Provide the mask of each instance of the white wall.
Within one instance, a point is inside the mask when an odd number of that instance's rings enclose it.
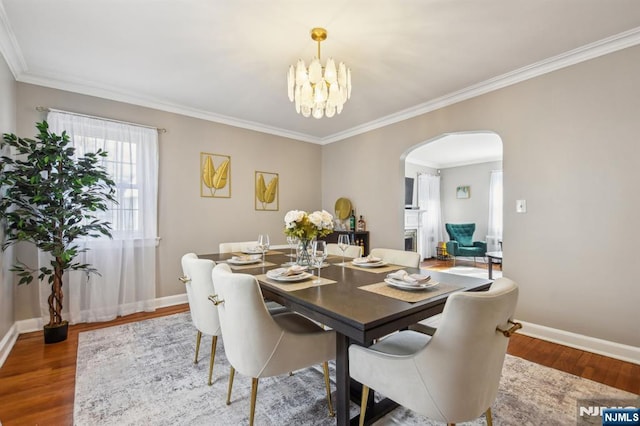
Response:
[[[443,223],[476,223],[476,229],[473,240],[485,241],[487,234],[488,225],[490,174],[491,170],[502,170],[502,162],[498,161],[441,169],[441,195]],[[455,189],[459,186],[470,186],[470,199],[457,199]]]
[[[517,317],[525,321],[569,332],[638,347],[640,343],[640,295],[635,267],[640,228],[634,226],[640,206],[637,184],[640,180],[640,119],[640,47],[636,46],[579,64],[401,122],[325,146],[323,150],[323,206],[329,206],[337,197],[347,195],[367,214],[372,246],[402,247],[402,206],[404,169],[403,159],[412,147],[447,133],[484,130],[494,131],[502,138],[504,151],[504,274],[521,284]],[[527,199],[528,213],[515,214],[515,199]]]
[[[3,252],[0,251],[0,341],[4,337],[14,323],[14,307],[13,274],[8,270],[12,262],[12,254],[13,250],[10,248]],[[14,133],[16,126],[16,83],[2,55],[0,57],[0,134],[9,133]],[[0,228],[0,241],[4,241],[4,235]],[[5,155],[8,151],[0,153]]]

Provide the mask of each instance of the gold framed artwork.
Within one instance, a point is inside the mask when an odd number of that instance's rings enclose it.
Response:
[[[201,197],[226,198],[231,198],[230,160],[230,156],[210,153],[200,152],[200,187]]]
[[[278,173],[274,173],[261,171],[255,171],[255,210],[264,211],[279,211],[279,177]]]
[[[456,189],[456,198],[461,199],[466,199],[470,198],[470,186],[458,186]]]

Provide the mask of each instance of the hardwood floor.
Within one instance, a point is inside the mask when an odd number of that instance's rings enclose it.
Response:
[[[185,304],[172,307],[160,309],[152,313],[139,313],[104,323],[78,324],[69,327],[69,336],[66,341],[49,345],[43,345],[42,332],[29,333],[20,336],[0,371],[0,422],[3,426],[22,425],[73,425],[73,411],[78,333],[85,331],[187,311],[189,306]],[[508,353],[540,364],[586,378],[640,395],[640,365],[625,362],[516,334],[511,338]]]

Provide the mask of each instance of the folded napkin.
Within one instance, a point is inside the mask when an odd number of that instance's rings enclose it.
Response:
[[[369,256],[357,258],[353,259],[353,263],[357,264],[376,263],[381,261],[382,259],[380,258],[369,255]]]
[[[296,275],[300,274],[304,272],[306,268],[302,266],[298,265],[294,265],[287,268],[279,268],[269,271],[269,275],[276,276],[289,276]]]
[[[414,274],[410,274],[403,270],[399,270],[387,275],[387,277],[393,279],[411,284],[418,285],[423,284],[429,281],[431,277],[428,275]]]
[[[247,261],[261,259],[261,255],[243,255],[241,256],[232,256],[232,260],[239,261]]]

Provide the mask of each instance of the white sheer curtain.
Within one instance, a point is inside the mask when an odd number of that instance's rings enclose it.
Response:
[[[418,203],[419,209],[423,211],[421,214],[420,245],[420,252],[423,259],[426,258],[435,257],[437,243],[444,240],[444,226],[442,220],[440,193],[440,176],[421,174],[418,177]]]
[[[489,201],[488,238],[487,237],[488,251],[496,251],[500,250],[499,241],[502,241],[503,231],[503,170],[493,171],[492,170],[490,178]]]
[[[88,277],[84,272],[65,272],[65,299],[70,323],[102,321],[140,311],[151,311],[155,309],[155,284],[157,233],[158,153],[158,138],[156,129],[54,111],[48,114],[47,121],[52,132],[60,135],[64,129],[70,137],[79,156],[86,152],[93,152],[101,148],[109,153],[103,164],[116,183],[118,204],[113,206],[101,217],[111,222],[113,239],[101,238],[84,240],[80,243],[89,250],[79,255],[77,260],[82,263],[89,263],[98,270],[101,275],[92,274]]]

